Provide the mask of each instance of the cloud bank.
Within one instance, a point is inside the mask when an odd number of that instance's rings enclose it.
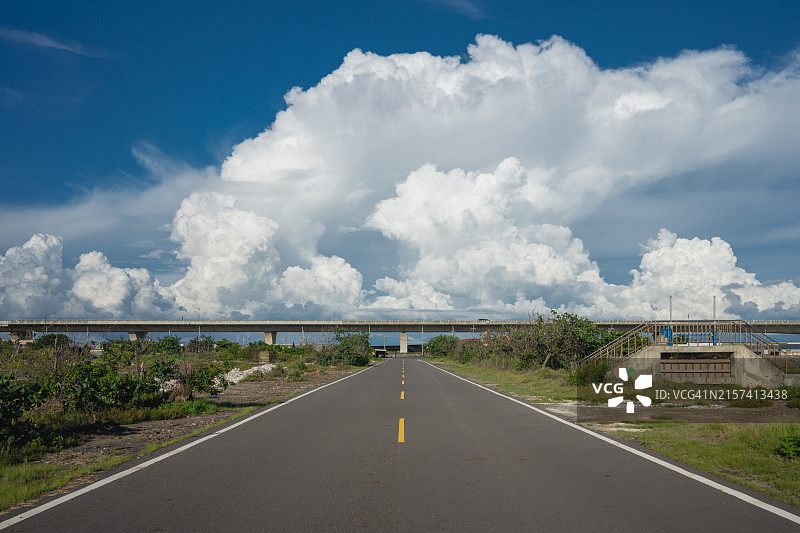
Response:
[[[190,170],[157,165],[164,157],[150,149],[144,163],[159,168],[162,179],[132,200],[132,205],[152,205],[153,189],[187,191],[178,207],[162,200],[158,214],[137,218],[132,212],[128,223],[152,234],[147,220],[170,218],[168,246],[141,251],[154,259],[170,251],[177,263],[172,281],[163,283],[147,269],[114,267],[101,251],[83,252],[74,266],[63,267],[58,224],[8,249],[0,259],[0,314],[11,317],[43,315],[137,317],[248,317],[467,316],[521,317],[531,310],[560,309],[597,318],[664,318],[670,295],[690,317],[710,317],[713,297],[717,297],[717,317],[799,317],[800,289],[789,280],[766,283],[738,266],[732,247],[722,238],[681,237],[664,228],[646,243],[628,284],[607,283],[583,242],[569,227],[579,220],[603,224],[602,206],[609,198],[690,173],[733,165],[759,165],[767,180],[796,164],[800,113],[800,61],[795,55],[779,70],[758,69],[734,48],[690,52],[625,69],[601,69],[578,47],[558,37],[534,44],[513,45],[497,37],[482,35],[467,49],[467,59],[418,53],[383,56],[355,50],[313,88],[289,90],[285,108],[261,135],[238,144],[219,169]]]

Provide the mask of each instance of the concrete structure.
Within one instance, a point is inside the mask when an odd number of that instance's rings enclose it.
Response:
[[[734,384],[746,387],[756,387],[775,388],[784,385],[795,386],[800,385],[800,375],[785,374],[767,360],[741,345],[705,346],[671,346],[657,345],[644,348],[619,365],[634,369],[635,374],[652,374],[654,378],[662,378],[677,382],[689,382],[697,384]],[[608,379],[616,379],[617,371],[615,367],[608,375]]]
[[[408,332],[419,332],[423,336],[426,329],[429,333],[471,333],[476,336],[486,332],[500,332],[512,327],[523,326],[527,321],[495,321],[478,319],[476,320],[424,321],[398,320],[394,321],[229,321],[136,321],[112,320],[26,320],[0,321],[0,333],[6,333],[14,340],[28,339],[40,333],[99,333],[103,334],[118,333],[127,333],[131,340],[144,339],[148,333],[193,333],[199,335],[205,333],[229,333],[262,332],[267,344],[277,344],[279,333],[333,333],[338,328],[356,332],[383,333],[400,333],[401,353],[408,353]]]
[[[421,321],[405,320],[364,320],[350,321],[340,320],[318,321],[200,321],[196,320],[180,321],[73,320],[20,320],[0,321],[0,333],[4,333],[16,340],[32,338],[36,334],[45,332],[99,334],[127,333],[132,340],[143,339],[150,333],[230,333],[263,332],[265,343],[272,344],[277,342],[279,333],[333,333],[338,327],[349,331],[377,333],[401,333],[401,353],[408,353],[408,332],[439,334],[471,333],[474,337],[486,332],[502,332],[511,327],[518,327],[526,325],[528,320],[497,320],[477,319],[472,320],[425,320]],[[800,334],[800,321],[757,321],[748,323],[751,329],[770,334]],[[594,321],[599,328],[621,331],[630,331],[642,325],[640,321]],[[702,324],[710,321],[682,321],[686,324]]]

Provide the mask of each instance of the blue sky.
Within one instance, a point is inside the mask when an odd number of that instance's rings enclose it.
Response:
[[[462,0],[381,2],[214,3],[32,2],[0,5],[0,172],[4,193],[0,202],[0,316],[38,316],[48,311],[77,317],[168,315],[268,317],[299,316],[524,314],[529,310],[563,309],[590,315],[652,317],[664,312],[666,294],[681,296],[687,313],[706,314],[715,294],[732,316],[799,317],[800,257],[796,128],[789,127],[796,114],[799,3],[661,2],[494,3]],[[452,74],[459,98],[448,103],[463,123],[435,106],[416,116]],[[511,63],[531,60],[548,76],[504,73]],[[412,72],[410,81],[392,70],[386,83],[384,59],[415,53],[390,62]],[[604,97],[627,129],[612,128],[602,113]],[[507,192],[485,201],[482,174]],[[462,193],[465,197],[438,218],[428,215]],[[599,131],[571,147],[590,123]],[[523,124],[514,122],[514,109],[526,107]],[[506,77],[519,84],[501,89],[496,80]],[[446,56],[459,62],[458,68],[436,63]],[[293,87],[301,88],[293,103],[284,98]],[[417,237],[424,232],[440,235],[442,242]],[[306,148],[275,152],[296,141]],[[523,196],[531,205],[510,205]],[[424,77],[437,68],[438,81]],[[403,220],[412,211],[417,225]]]

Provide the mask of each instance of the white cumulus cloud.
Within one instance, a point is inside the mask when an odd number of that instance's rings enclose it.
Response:
[[[156,312],[205,316],[269,316],[278,312],[349,316],[397,312],[526,314],[531,308],[568,310],[596,317],[663,318],[670,294],[683,315],[708,316],[715,295],[719,317],[798,313],[800,299],[790,266],[784,280],[770,284],[739,267],[727,234],[708,239],[662,231],[643,246],[641,258],[628,257],[629,283],[608,283],[575,225],[603,227],[609,199],[638,194],[640,216],[661,212],[670,199],[641,193],[648,187],[693,175],[726,184],[726,168],[756,168],[764,183],[780,183],[797,168],[800,114],[800,61],[796,55],[775,71],[758,68],[734,48],[685,52],[628,68],[602,69],[582,49],[559,37],[516,46],[495,36],[479,35],[464,59],[419,53],[384,56],[356,49],[346,55],[341,65],[310,88],[292,88],[285,97],[286,107],[262,133],[237,145],[219,169],[193,170],[161,162],[169,159],[147,146],[137,149],[137,158],[154,175],[165,176],[134,201],[120,225],[132,223],[150,238],[137,256],[156,262],[172,253],[181,266],[164,285],[146,270],[115,267],[111,251],[84,253],[76,266],[61,270],[61,240],[39,235],[21,247],[18,235],[0,264],[3,313],[40,313],[40,302],[50,297],[88,313],[126,314]],[[86,211],[77,206],[49,219],[53,229],[37,227],[35,214],[15,213],[42,233],[54,233],[60,220],[75,235],[88,235],[75,229]],[[156,238],[146,218],[134,212],[157,204],[152,217],[167,225],[170,241]],[[775,219],[769,234],[781,236],[773,245],[792,244],[790,217]],[[709,218],[726,208],[720,191],[704,189]],[[750,185],[739,176],[729,183],[734,191]],[[107,207],[103,219],[117,220]],[[627,239],[619,231],[607,239]],[[167,193],[170,183],[182,194]],[[632,216],[629,228],[641,223]]]
[[[162,288],[146,269],[118,268],[110,265],[106,256],[100,252],[94,251],[82,255],[71,275],[73,281],[64,310],[66,316],[90,316],[103,315],[115,318],[124,317],[159,317],[172,307],[173,302],[170,294]]]
[[[186,312],[214,316],[237,312],[249,314],[263,302],[275,276],[274,267],[279,258],[273,244],[278,232],[278,225],[270,219],[236,207],[236,198],[213,193],[194,193],[183,201],[173,220],[171,239],[180,245],[177,256],[189,262],[186,274],[172,286],[177,306]]]
[[[60,301],[60,292],[62,288],[62,241],[59,237],[38,234],[31,237],[25,244],[8,249],[4,255],[0,256],[0,307],[6,315],[26,317],[39,316],[52,309],[52,301]]]

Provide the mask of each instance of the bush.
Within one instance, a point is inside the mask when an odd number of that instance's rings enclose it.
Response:
[[[308,381],[308,377],[307,379],[303,374],[303,373],[298,370],[293,370],[289,375],[286,380],[288,382],[297,382]]]
[[[203,336],[191,338],[186,346],[186,351],[194,353],[198,353],[213,352],[215,345],[214,337],[207,335],[201,335]]]
[[[425,353],[433,357],[446,357],[452,355],[458,349],[459,343],[459,339],[450,335],[439,335],[429,340],[425,345]]]
[[[14,381],[14,376],[11,372],[6,374],[0,374],[0,445],[17,446],[24,444],[37,438],[39,434],[37,426],[28,419],[23,418],[24,412],[41,404],[44,399],[40,385],[29,383],[18,383]]]
[[[578,368],[572,370],[569,375],[569,379],[571,383],[577,386],[585,386],[594,383],[600,383],[605,381],[606,375],[610,369],[610,364],[606,361],[593,360]]]
[[[455,360],[460,363],[466,363],[478,361],[481,359],[482,351],[482,346],[480,342],[465,341],[461,341],[454,355]]]
[[[800,387],[786,387],[787,393],[787,406],[790,408],[800,408]]]
[[[317,355],[317,359],[320,365],[324,366],[328,366],[332,364],[343,364],[355,366],[367,366],[371,360],[371,356],[373,352],[369,338],[368,332],[349,332],[341,328],[337,328],[335,336],[337,343],[330,347],[323,348]]]
[[[766,398],[744,398],[746,399],[734,400],[729,403],[730,407],[755,408],[769,407],[774,403]]]
[[[165,336],[150,346],[150,352],[155,354],[170,355],[177,355],[181,353],[182,349],[179,338],[172,336]]]
[[[449,356],[462,363],[482,363],[488,366],[505,370],[526,371],[537,368],[567,369],[575,362],[580,360],[618,337],[621,333],[602,330],[588,319],[571,314],[553,311],[547,316],[535,315],[525,324],[511,328],[501,333],[486,333],[479,342],[462,341],[456,348],[447,352]],[[445,351],[437,350],[436,346],[430,346],[431,353]]]
[[[142,341],[133,341],[120,339],[118,340],[112,340],[104,341],[101,345],[104,357],[125,366],[131,365],[134,361],[138,347],[142,344]]]
[[[46,334],[34,340],[26,346],[27,348],[37,350],[45,348],[53,348],[66,347],[72,344],[68,336],[64,334]]]
[[[158,356],[149,358],[145,366],[146,370],[146,374],[163,382],[178,378],[179,374],[180,374],[176,360],[169,357]]]
[[[187,360],[180,363],[171,357],[157,356],[147,361],[147,374],[163,382],[171,380],[177,380],[180,389],[184,395],[183,399],[191,400],[194,392],[204,392],[214,395],[220,388],[225,389],[229,383],[223,378],[227,368],[220,363],[200,360]]]
[[[118,408],[138,404],[143,396],[153,393],[157,388],[154,381],[140,378],[132,374],[123,374],[118,371],[117,367],[103,360],[76,363],[63,374],[53,374],[45,380],[45,387],[52,397],[62,402],[66,411],[96,411],[112,408]]]
[[[197,362],[193,364],[188,364],[182,374],[178,379],[188,387],[191,391],[204,392],[215,395],[219,388],[226,389],[229,383],[224,379],[225,369],[221,364],[210,362]]]
[[[788,459],[794,459],[800,457],[800,435],[790,435],[780,442],[776,451],[779,455]]]

